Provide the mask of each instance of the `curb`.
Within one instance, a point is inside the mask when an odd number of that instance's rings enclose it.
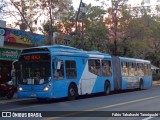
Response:
[[[1,99],[0,97],[0,105],[3,104],[5,104],[15,102],[27,101],[32,100],[36,100],[36,98],[19,98],[18,99],[17,94],[16,92],[12,99],[7,99],[5,96],[3,100],[3,98]]]

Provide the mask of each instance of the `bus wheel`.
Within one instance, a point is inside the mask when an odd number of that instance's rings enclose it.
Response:
[[[104,89],[104,95],[109,95],[110,93],[110,86],[109,82],[105,82]]]
[[[77,97],[78,93],[77,88],[74,84],[71,84],[68,89],[68,100],[73,100]]]
[[[143,88],[143,80],[140,80],[139,87],[140,90],[144,89]]]

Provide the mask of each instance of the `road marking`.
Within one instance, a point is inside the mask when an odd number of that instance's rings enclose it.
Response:
[[[86,111],[93,111],[101,109],[109,108],[122,105],[133,103],[147,100],[155,98],[160,97],[160,96],[154,96],[152,97],[151,97],[140,99],[129,101],[116,104],[114,104],[102,107],[90,109]]]
[[[101,107],[93,108],[92,109],[84,110],[80,112],[67,114],[60,115],[59,117],[51,117],[43,119],[41,120],[53,120],[64,117],[68,116],[75,115],[79,114],[84,113],[87,111],[94,111],[102,109],[114,107],[122,105],[134,103],[143,101],[153,99],[159,97],[160,97],[160,96],[155,96],[151,97],[140,99],[129,101],[116,104],[109,105]]]
[[[138,102],[151,99],[155,98],[160,97],[160,96],[152,96],[154,97],[150,97],[136,100],[125,102],[120,103],[116,104],[114,104],[106,106],[94,108],[86,110],[81,111],[76,113],[65,114],[61,115],[58,117],[51,117],[44,119],[41,120],[53,120],[59,118],[61,118],[67,116],[75,115],[83,113],[86,111],[94,111],[106,108],[110,108],[113,107],[127,104],[132,103]],[[40,106],[44,106],[44,104],[40,104],[42,105],[27,106],[28,107],[15,108],[11,109],[1,110],[2,111],[10,111],[23,109],[28,108],[32,108]],[[73,101],[69,101],[67,102],[72,102]],[[65,103],[66,103],[66,102],[62,102]],[[55,104],[54,102],[53,104]]]
[[[147,100],[152,99],[159,97],[160,97],[160,96],[155,96],[151,97],[140,99],[129,101],[116,104],[114,104],[106,106],[94,108],[81,111],[76,113],[66,114],[61,115],[58,117],[50,117],[42,120],[53,120],[59,118],[61,118],[67,116],[75,115],[83,113],[86,111],[94,111],[102,109],[114,107],[127,104],[138,102]],[[28,108],[32,108],[40,106],[44,106],[44,104],[40,104],[42,105],[27,106],[28,107],[15,108],[11,109],[1,110],[2,111],[7,111],[18,110]],[[67,102],[63,102],[61,103],[66,103],[71,102],[73,101],[69,101]],[[57,103],[52,103],[55,104]]]
[[[148,117],[141,120],[149,120],[155,117],[150,117],[152,116]]]

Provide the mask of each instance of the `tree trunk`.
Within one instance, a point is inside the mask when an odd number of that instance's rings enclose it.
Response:
[[[48,1],[51,2],[48,4],[50,4],[49,8],[50,20],[50,27],[49,30],[50,28],[49,40],[51,45],[55,44],[55,39],[53,39],[53,25],[52,12],[52,0]]]

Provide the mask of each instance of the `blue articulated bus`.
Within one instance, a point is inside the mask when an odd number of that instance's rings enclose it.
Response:
[[[23,50],[19,58],[18,63],[18,74],[17,78],[18,80],[18,97],[32,98],[36,98],[40,100],[54,98],[68,97],[69,101],[75,99],[78,95],[82,95],[95,93],[102,92],[107,95],[112,91],[119,90],[133,89],[137,88],[141,89],[148,88],[152,86],[152,81],[151,68],[150,61],[138,59],[121,57],[114,56],[96,51],[85,51],[71,47],[59,45],[55,45],[53,46],[45,46],[29,48]]]

